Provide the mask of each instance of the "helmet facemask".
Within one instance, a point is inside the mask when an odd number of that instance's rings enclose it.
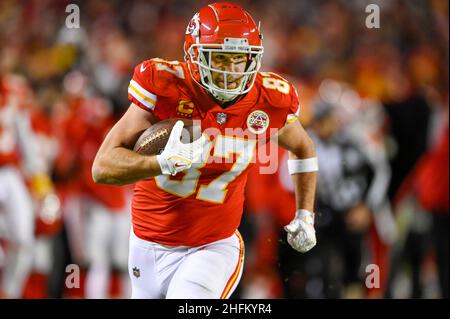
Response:
[[[193,44],[187,49],[186,56],[191,74],[192,74],[192,67],[198,68],[200,82],[193,76],[197,83],[213,95],[218,100],[222,102],[228,102],[233,100],[239,96],[250,91],[256,78],[256,74],[260,69],[263,50],[262,46],[249,45],[247,39],[225,38],[224,44]],[[248,59],[245,71],[241,72],[233,72],[216,69],[211,66],[211,57],[214,52],[231,54],[236,53],[242,53],[247,54]],[[222,89],[213,82],[212,72],[223,73],[224,86]],[[235,77],[242,77],[238,86],[234,89],[228,88],[228,75]]]

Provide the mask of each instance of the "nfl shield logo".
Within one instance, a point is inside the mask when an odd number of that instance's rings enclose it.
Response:
[[[134,267],[133,270],[133,275],[137,278],[141,277],[140,276],[140,270],[136,267]]]
[[[219,113],[216,115],[216,119],[217,123],[221,125],[225,123],[227,119],[227,114],[223,113]]]

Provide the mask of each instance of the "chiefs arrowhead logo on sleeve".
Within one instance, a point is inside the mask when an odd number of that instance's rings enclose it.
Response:
[[[248,118],[247,119],[247,126],[250,131],[251,132],[255,134],[260,134],[265,132],[269,126],[270,119],[269,118],[268,114],[263,111],[259,110],[256,110],[249,114]]]

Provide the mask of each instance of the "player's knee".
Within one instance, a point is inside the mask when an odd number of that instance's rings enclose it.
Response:
[[[33,247],[34,246],[29,243],[26,243],[21,241],[13,240],[15,241],[11,240],[8,243],[8,251],[13,251],[17,253],[31,254],[29,255],[31,255]]]
[[[126,251],[123,253],[114,253],[112,257],[113,266],[119,271],[122,272],[126,272],[128,267],[128,256]]]
[[[176,289],[172,289],[168,291],[166,298],[169,299],[217,299],[220,297],[220,293],[210,285],[208,285],[203,282],[192,280],[185,280],[182,284],[177,285]]]
[[[23,232],[18,232],[14,234],[11,235],[8,239],[9,243],[8,244],[10,248],[24,250],[28,251],[32,249],[33,247],[34,241],[34,237],[32,232],[30,231],[28,234]]]

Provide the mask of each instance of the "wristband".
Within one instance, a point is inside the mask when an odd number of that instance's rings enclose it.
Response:
[[[318,161],[317,157],[312,157],[314,158],[302,159],[292,160],[288,160],[288,170],[291,175],[293,174],[300,173],[313,172],[318,171]]]

